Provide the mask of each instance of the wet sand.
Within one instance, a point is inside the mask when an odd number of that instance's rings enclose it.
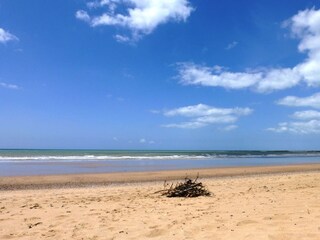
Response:
[[[230,167],[214,168],[192,169],[181,170],[163,171],[130,172],[108,173],[84,174],[45,175],[33,176],[0,177],[0,190],[35,189],[82,187],[103,186],[109,185],[111,184],[145,182],[183,179],[187,176],[194,177],[199,174],[201,178],[208,178],[251,175],[258,174],[286,173],[291,172],[320,171],[320,164],[301,164],[299,165],[271,166],[249,167]]]
[[[319,165],[308,165],[279,167],[214,169],[149,173],[132,173],[119,176],[109,174],[66,176],[48,176],[8,178],[0,178],[0,239],[231,239],[320,239],[320,172]],[[168,198],[154,193],[163,188],[163,179],[177,179],[189,176],[195,175],[200,171],[201,180],[214,195],[190,199],[180,198]]]

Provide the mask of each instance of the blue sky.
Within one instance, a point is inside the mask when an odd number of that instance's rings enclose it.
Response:
[[[78,0],[34,1],[0,0],[0,148],[86,148],[109,149],[288,149],[320,149],[320,0],[267,0],[224,1],[186,0]]]

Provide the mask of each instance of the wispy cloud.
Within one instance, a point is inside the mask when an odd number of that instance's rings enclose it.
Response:
[[[0,43],[5,43],[11,41],[15,41],[19,40],[16,36],[12,34],[7,31],[3,30],[5,29],[0,28]]]
[[[213,87],[222,87],[228,89],[238,89],[251,88],[258,92],[268,92],[276,90],[279,90],[295,86],[300,81],[299,74],[295,71],[289,68],[283,69],[268,69],[261,71],[257,71],[253,70],[250,72],[235,72],[225,71],[222,67],[222,71],[217,71],[216,67],[209,67],[197,65],[193,63],[180,63],[178,69],[179,74],[178,75],[181,84],[186,85],[197,85]]]
[[[109,93],[105,95],[107,96],[106,97],[111,100],[112,99],[113,100],[117,100],[115,101],[121,102],[125,101],[125,98],[118,96],[114,96],[113,94]]]
[[[167,23],[169,21],[173,21],[177,22],[184,21],[188,18],[193,10],[188,0],[150,0],[146,1],[136,0],[101,0],[99,1],[92,1],[87,3],[88,10],[93,11],[98,8],[104,8],[105,10],[103,14],[99,15],[90,15],[86,10],[78,10],[76,13],[76,18],[86,22],[92,27],[103,26],[117,26],[129,30],[130,34],[117,34],[114,36],[117,41],[122,42],[131,42],[137,41],[145,35],[149,34],[161,24]]]
[[[220,130],[225,131],[231,131],[238,128],[238,126],[236,125],[228,125],[228,126],[221,128],[220,129]]]
[[[253,69],[249,71],[235,72],[225,70],[218,72],[212,67],[201,66],[194,63],[186,63],[178,65],[178,75],[181,84],[188,85],[197,85],[213,87],[220,87],[230,89],[240,89],[249,88],[255,91],[265,93],[290,88],[296,86],[301,83],[305,83],[306,85],[315,87],[320,85],[320,14],[320,10],[308,9],[298,13],[286,22],[286,26],[290,28],[294,37],[300,39],[300,43],[298,47],[299,51],[307,54],[307,58],[302,62],[291,68],[265,68]]]
[[[292,96],[288,96],[284,98],[277,101],[277,104],[282,105],[294,107],[307,107],[320,108],[320,93],[316,93],[316,94],[306,97],[300,97]]]
[[[311,110],[307,110],[305,111],[298,111],[294,113],[291,117],[297,119],[302,120],[319,119],[320,121],[320,113],[319,111]]]
[[[318,120],[312,120],[308,121],[292,122],[287,122],[279,123],[277,127],[273,128],[268,128],[267,130],[279,133],[284,133],[286,132],[298,134],[316,134],[320,133],[320,121]]]
[[[226,46],[226,48],[224,49],[229,50],[230,50],[234,48],[238,45],[238,42],[236,41],[234,41],[230,43]]]
[[[111,9],[115,8],[116,6],[115,2],[118,2],[115,0],[95,0],[97,1],[93,1],[87,2],[87,7],[91,9],[97,8],[105,6],[107,6]]]
[[[139,143],[144,144],[155,144],[155,141],[151,140],[147,140],[146,138],[141,138],[139,141]]]
[[[78,10],[76,13],[76,15],[75,15],[77,19],[84,21],[89,23],[91,19],[89,15],[86,11],[82,10]]]
[[[290,117],[295,119],[296,121],[285,122],[279,123],[277,127],[271,128],[266,129],[272,131],[279,133],[287,132],[301,134],[311,134],[320,133],[320,112],[315,110],[306,110],[302,111],[297,111],[293,113]],[[284,98],[277,101],[277,104],[286,106],[291,107],[305,107],[320,108],[320,92],[315,94],[307,97],[288,96]]]
[[[14,84],[10,84],[2,82],[0,82],[0,87],[7,88],[7,89],[11,89],[15,90],[19,89],[19,86]]]
[[[250,114],[254,111],[249,108],[217,108],[203,104],[196,105],[189,106],[163,111],[164,116],[171,117],[179,116],[187,118],[188,120],[184,122],[174,123],[163,125],[163,127],[172,128],[181,128],[194,129],[203,127],[214,124],[227,124],[229,125],[236,122],[241,116],[245,116]]]
[[[130,42],[133,40],[129,37],[124,35],[117,34],[113,36],[115,37],[113,38],[115,38],[117,42],[121,42],[123,43]]]

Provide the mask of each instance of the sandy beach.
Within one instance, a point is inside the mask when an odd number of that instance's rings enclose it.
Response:
[[[187,239],[320,239],[320,175],[319,164],[294,166],[190,170],[153,173],[128,173],[121,175],[113,174],[65,176],[10,177],[0,178],[0,239]],[[163,179],[172,180],[182,178],[186,175],[193,176],[200,171],[201,180],[213,194],[212,196],[188,199],[184,198],[167,198],[154,192],[163,189]]]

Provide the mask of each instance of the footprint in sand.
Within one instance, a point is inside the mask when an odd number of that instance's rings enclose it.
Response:
[[[28,228],[30,229],[39,225],[43,223],[42,222],[38,222],[33,224],[28,224]]]
[[[63,219],[69,216],[65,215],[59,215],[55,217],[58,219]]]
[[[12,220],[12,218],[2,218],[1,220],[0,218],[0,222],[5,221]]]
[[[250,224],[259,223],[257,221],[251,220],[244,220],[239,222],[235,225],[240,226],[242,226]]]
[[[37,203],[33,204],[30,208],[31,209],[38,209],[42,207]]]
[[[163,235],[166,231],[162,229],[154,229],[145,236],[147,237],[151,237],[149,238],[157,237]]]

